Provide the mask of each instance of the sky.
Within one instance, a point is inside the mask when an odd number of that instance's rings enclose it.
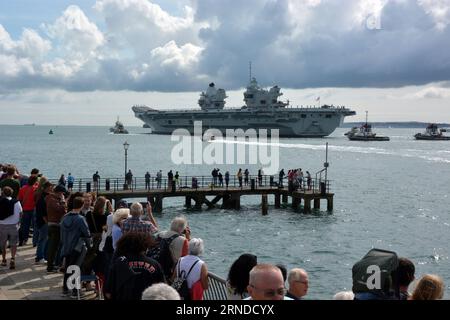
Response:
[[[357,115],[345,121],[362,121],[367,109],[371,121],[403,121],[450,122],[450,0],[173,0],[57,0],[18,0],[12,1],[0,0],[0,124],[112,125],[118,115],[126,125],[143,125],[131,112],[132,105],[147,105],[154,108],[196,108],[199,94],[211,81],[228,92],[227,107],[243,106],[243,94],[249,78],[248,63],[252,61],[252,74],[263,87],[280,86],[284,94],[281,98],[295,105],[314,105],[320,95],[322,104],[345,105],[356,111]]]

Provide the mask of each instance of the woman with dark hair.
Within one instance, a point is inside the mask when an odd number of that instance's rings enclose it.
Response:
[[[82,268],[82,273],[87,275],[91,274],[92,270],[93,270],[100,280],[102,285],[104,281],[104,260],[102,255],[99,251],[99,246],[102,239],[102,234],[106,227],[107,214],[112,213],[112,207],[110,202],[104,196],[99,196],[96,201],[93,210],[87,212],[85,217],[92,236],[93,244],[87,253]],[[90,288],[89,284],[88,288]]]
[[[249,275],[250,271],[253,267],[257,265],[257,257],[252,254],[243,254],[234,262],[230,268],[227,281],[228,296],[228,300],[240,300],[244,299],[248,297],[247,287],[249,283]]]
[[[149,235],[142,233],[127,233],[120,238],[117,243],[117,248],[115,254],[116,257],[113,263],[104,288],[106,298],[114,300],[140,300],[145,289],[156,283],[165,282],[165,278],[160,264],[155,260],[146,256],[145,254],[147,250],[152,244],[152,239]]]
[[[58,184],[64,186],[65,188],[67,180],[66,179],[64,174],[63,173],[60,177],[59,181],[58,179]]]

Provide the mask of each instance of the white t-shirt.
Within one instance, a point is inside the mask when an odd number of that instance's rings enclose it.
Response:
[[[179,260],[180,262],[180,271],[185,271],[185,274],[187,274],[194,263],[198,260],[199,260],[192,269],[187,279],[188,288],[191,289],[194,284],[201,279],[201,269],[204,262],[197,256],[189,255],[184,257],[183,257]],[[176,266],[177,270],[178,272],[178,266]]]
[[[0,220],[0,224],[3,225],[16,225],[19,223],[20,219],[20,215],[22,211],[22,207],[19,201],[17,201],[14,207],[14,214],[7,218],[3,220]],[[9,200],[13,199],[11,197],[7,197],[8,201]]]

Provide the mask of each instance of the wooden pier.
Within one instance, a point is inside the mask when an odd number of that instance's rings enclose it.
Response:
[[[304,213],[311,213],[313,209],[320,209],[322,200],[326,200],[327,211],[333,211],[334,193],[330,193],[330,181],[312,180],[309,187],[305,178],[301,188],[294,190],[286,184],[282,185],[272,176],[249,176],[248,182],[243,181],[241,187],[237,178],[230,179],[228,186],[210,177],[203,176],[199,177],[186,176],[180,177],[177,181],[164,178],[157,182],[154,177],[146,181],[142,178],[136,178],[131,181],[126,181],[122,178],[104,179],[95,183],[89,179],[81,179],[76,183],[73,191],[94,192],[99,196],[103,196],[110,200],[115,206],[121,199],[145,199],[150,202],[155,213],[163,213],[163,203],[165,198],[184,198],[184,206],[188,209],[195,209],[200,210],[204,208],[211,209],[218,208],[240,210],[242,196],[261,196],[261,209],[263,215],[268,214],[269,196],[273,197],[273,204],[275,208],[286,208],[290,207],[297,212],[302,208]],[[196,179],[195,183],[188,184],[192,179]]]

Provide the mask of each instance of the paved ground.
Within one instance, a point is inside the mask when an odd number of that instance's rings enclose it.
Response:
[[[7,254],[8,266],[4,267],[0,265],[0,300],[63,300],[71,298],[61,297],[62,289],[62,285],[63,273],[46,274],[46,265],[35,265],[35,253],[36,249],[29,245],[18,248],[16,259],[16,270],[9,270],[10,253],[8,249]],[[96,295],[92,293],[83,299],[92,299]]]

